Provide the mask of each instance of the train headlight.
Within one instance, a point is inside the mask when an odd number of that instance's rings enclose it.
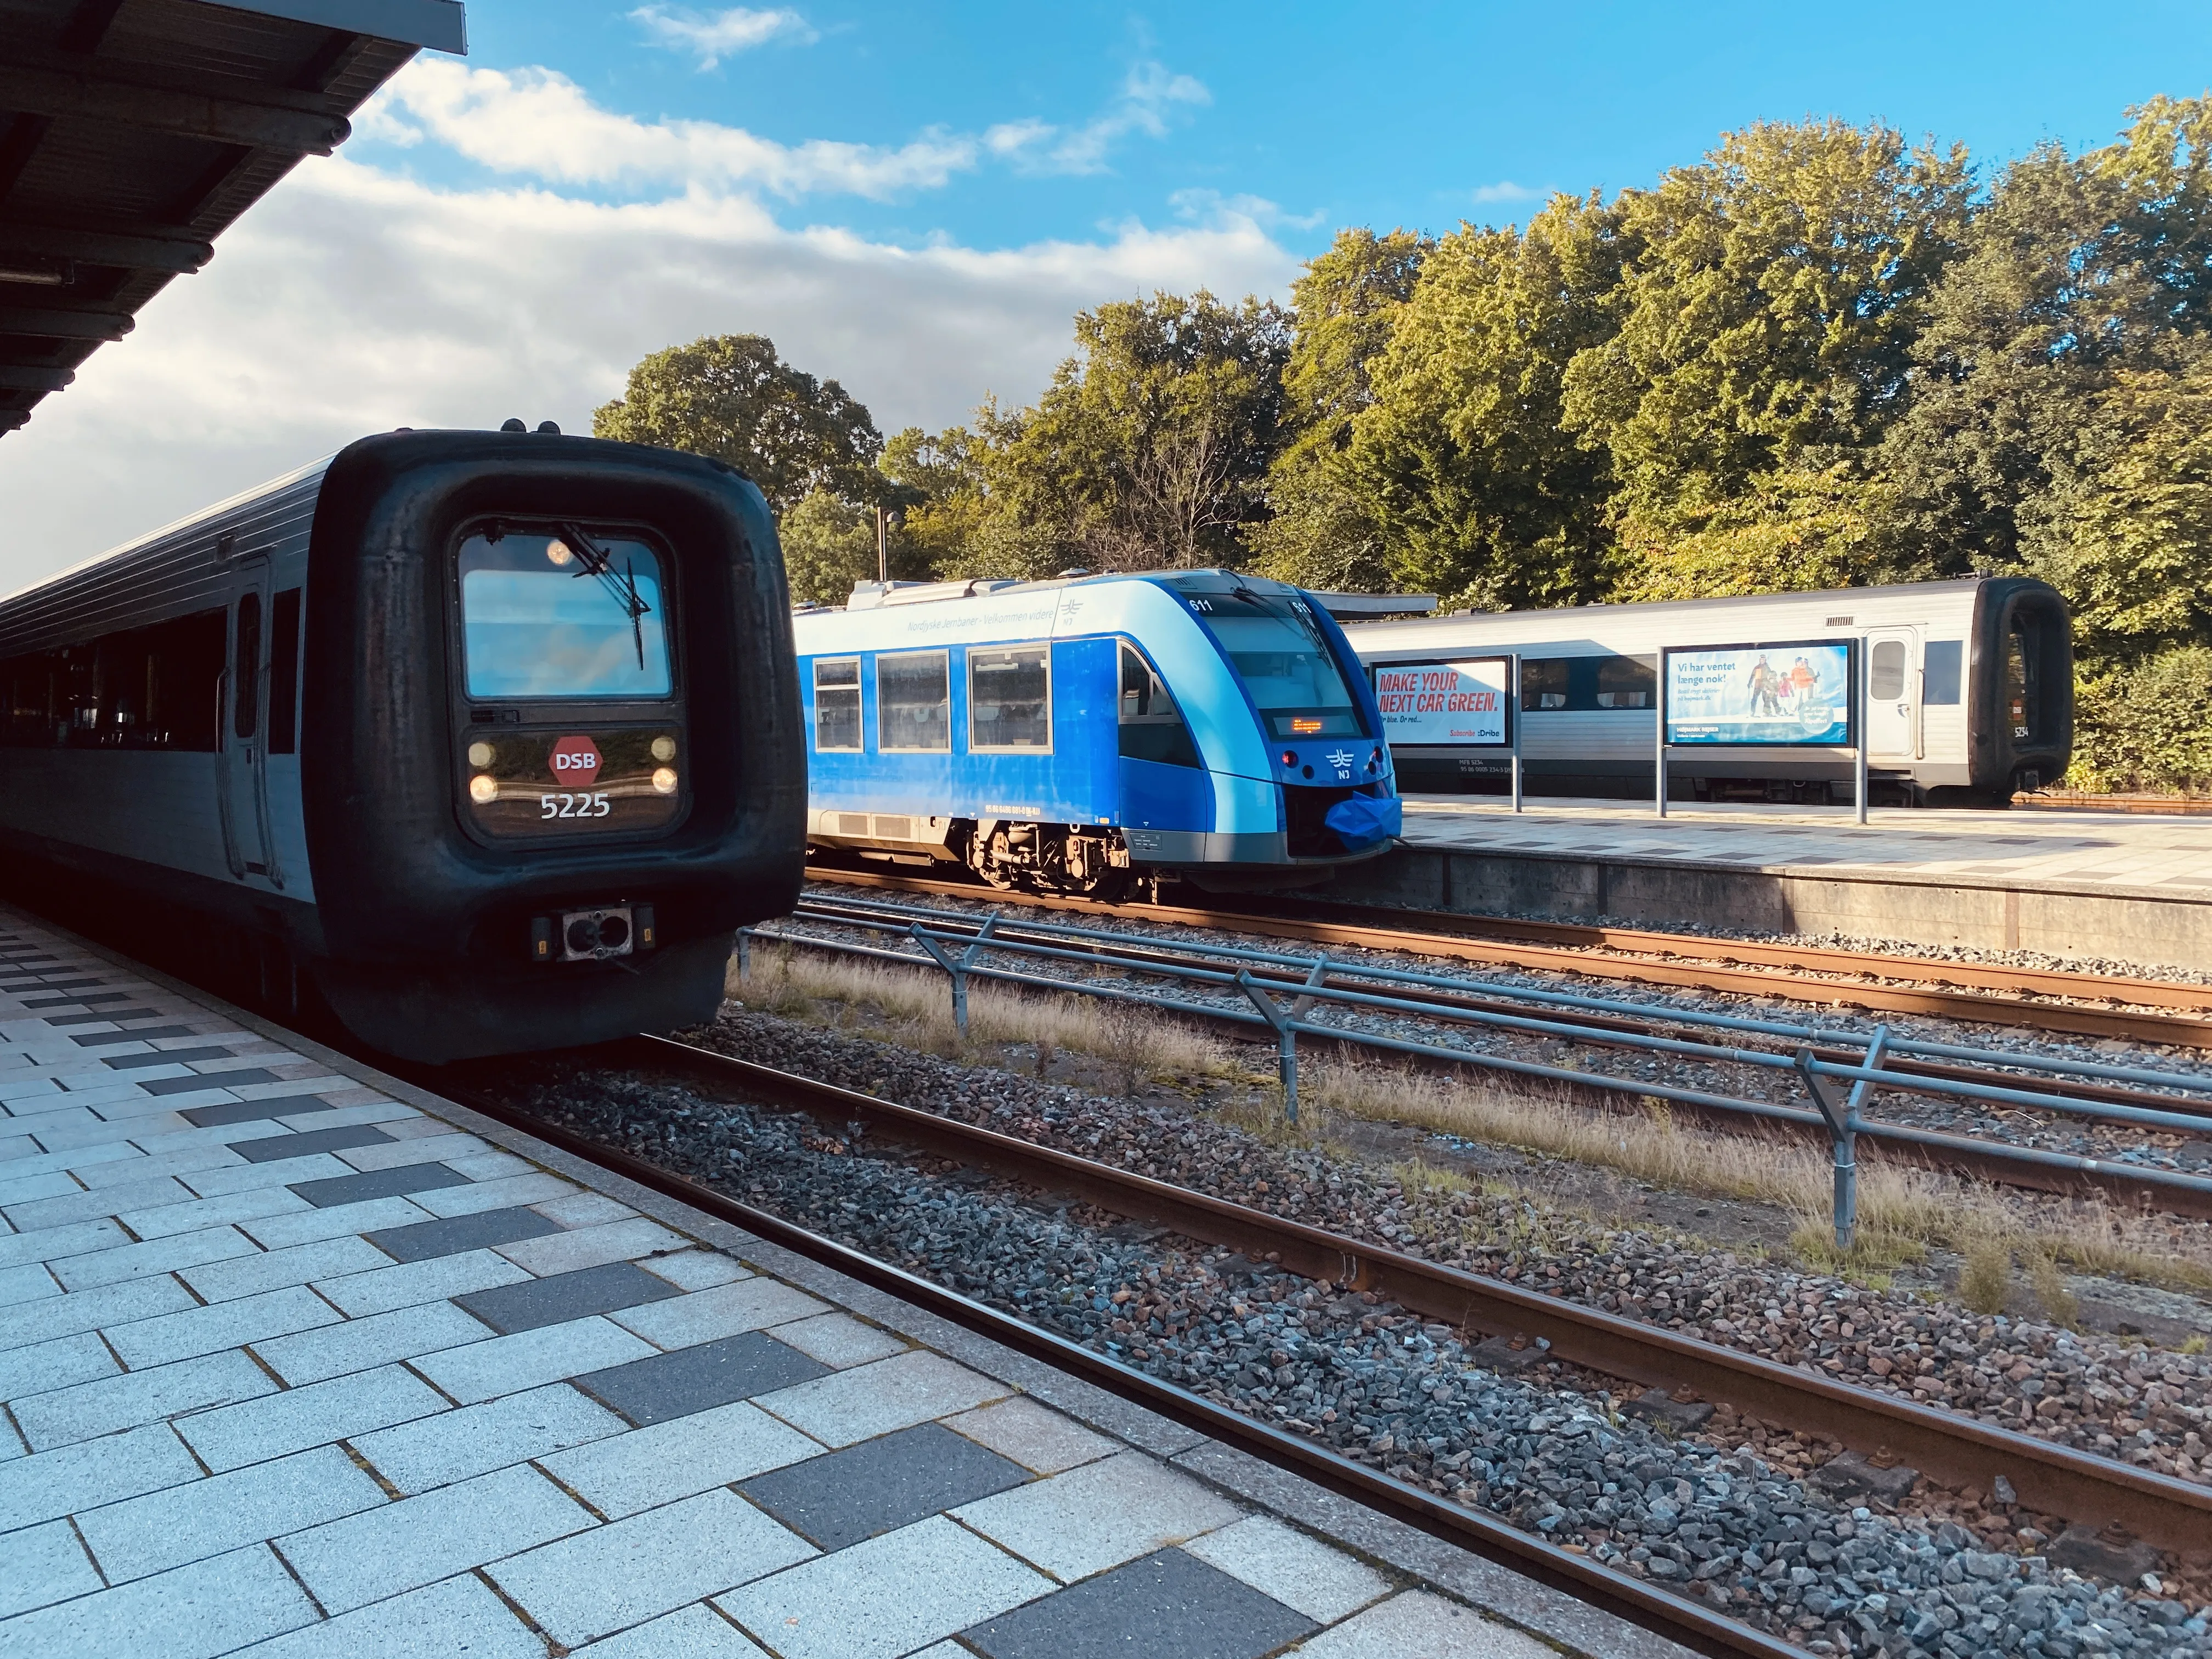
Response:
[[[493,746],[487,742],[478,741],[471,744],[467,751],[468,764],[476,769],[487,769],[492,764],[495,756]]]
[[[472,799],[478,804],[488,805],[495,800],[498,794],[498,785],[495,780],[488,775],[479,774],[470,779],[469,792]]]
[[[672,768],[664,766],[655,769],[651,779],[653,787],[657,793],[663,795],[670,795],[675,793],[678,786],[678,773]]]
[[[657,761],[666,762],[673,759],[676,753],[676,743],[673,738],[666,735],[661,735],[653,738],[650,746],[653,757]]]

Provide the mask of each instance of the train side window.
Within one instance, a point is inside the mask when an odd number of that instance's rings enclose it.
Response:
[[[818,751],[860,751],[863,746],[859,658],[817,659],[813,665],[815,706],[815,749]]]
[[[1893,639],[1876,641],[1870,654],[1868,696],[1872,702],[1889,702],[1903,698],[1905,669],[1905,647],[1903,641]]]
[[[2005,708],[2010,735],[2015,743],[2025,744],[2040,740],[2039,660],[2031,646],[2019,618],[2015,617],[2006,636],[2005,670]]]
[[[967,654],[969,675],[969,749],[975,751],[1048,751],[1052,746],[1049,649],[1044,646],[988,650],[970,648]]]
[[[234,735],[242,739],[253,737],[258,724],[258,670],[261,659],[261,605],[258,593],[248,592],[240,599],[237,607],[232,670],[232,694]]]
[[[1129,644],[1120,646],[1119,751],[1122,757],[1199,769],[1202,764],[1189,730],[1166,686],[1145,658]]]
[[[1931,641],[1924,647],[1923,701],[1926,705],[1957,705],[1961,700],[1963,641]]]
[[[1646,708],[1652,707],[1656,682],[1656,661],[1632,656],[1610,656],[1597,659],[1595,698],[1597,708],[1613,709]]]
[[[273,754],[295,753],[296,741],[301,590],[296,587],[280,591],[274,598],[271,611],[269,733],[268,751]]]
[[[1566,710],[1570,701],[1571,659],[1538,659],[1523,660],[1521,665],[1521,696],[1522,710],[1528,712]]]
[[[948,656],[944,651],[879,655],[877,659],[879,746],[883,750],[949,751],[950,742]]]
[[[225,655],[228,614],[216,609],[50,651],[0,661],[0,746],[212,751],[221,724],[216,694]]]

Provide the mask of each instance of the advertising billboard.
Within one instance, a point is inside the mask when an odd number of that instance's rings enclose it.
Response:
[[[1395,746],[1504,747],[1510,743],[1505,706],[1510,665],[1507,658],[1480,658],[1444,662],[1376,664],[1373,665],[1374,684],[1386,741]]]
[[[1662,653],[1666,744],[1682,746],[1723,745],[1850,746],[1854,742],[1851,719],[1854,641],[1831,640],[1668,649]]]

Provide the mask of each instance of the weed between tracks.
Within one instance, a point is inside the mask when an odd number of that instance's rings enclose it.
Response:
[[[767,1012],[960,1060],[1005,1064],[997,1048],[1029,1046],[1040,1077],[1060,1053],[1101,1066],[1117,1093],[1200,1079],[1245,1085],[1215,1110],[1265,1140],[1353,1156],[1331,1133],[1348,1121],[1401,1124],[1480,1145],[1500,1146],[1601,1170],[1660,1188],[1771,1206],[1791,1218],[1790,1249],[1811,1267],[1868,1279],[1940,1249],[1961,1257],[1957,1297],[1978,1312],[2001,1309],[2017,1285],[2015,1266],[2049,1319],[2070,1325],[2078,1310],[2062,1270],[2200,1291],[2212,1288],[2212,1244],[2096,1200],[2045,1200],[1862,1155],[1857,1235],[1848,1255],[1836,1250],[1830,1220],[1833,1175],[1825,1150],[1793,1139],[1684,1127],[1655,1098],[1641,1112],[1589,1106],[1540,1087],[1511,1089],[1394,1067],[1304,1058],[1298,1067],[1303,1123],[1285,1121],[1272,1067],[1155,1012],[1125,1009],[1075,996],[1027,994],[987,983],[970,985],[967,1037],[955,1028],[943,975],[778,947],[757,950],[750,979],[730,968],[728,994]],[[1428,1188],[1468,1182],[1460,1172],[1410,1159],[1393,1167],[1400,1177]]]

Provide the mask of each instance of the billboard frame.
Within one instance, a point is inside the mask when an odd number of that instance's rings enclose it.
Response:
[[[1862,641],[1856,635],[1848,636],[1660,647],[1656,696],[1660,743],[1663,748],[1761,750],[1783,748],[1821,749],[1842,752],[1859,749],[1863,731],[1860,692],[1863,668]],[[1780,652],[1814,647],[1829,648],[1841,647],[1846,653],[1845,736],[1842,742],[1748,738],[1717,739],[1687,744],[1673,742],[1669,737],[1668,694],[1671,688],[1671,664],[1674,657],[1750,651]]]
[[[1383,741],[1392,748],[1517,751],[1519,718],[1519,653],[1494,651],[1366,663],[1371,692],[1377,692],[1376,675],[1385,669],[1450,667],[1461,664],[1497,664],[1504,672],[1500,698],[1504,738],[1496,743],[1476,740],[1393,743],[1385,733]]]

